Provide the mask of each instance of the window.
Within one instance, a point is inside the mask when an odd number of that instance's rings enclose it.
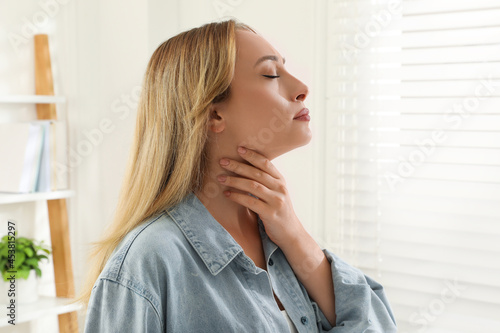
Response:
[[[395,314],[400,332],[500,332],[500,0],[450,1],[435,0],[391,1],[326,1],[327,48],[327,99],[325,131],[327,145],[326,164],[326,210],[322,241],[334,252],[384,285]]]

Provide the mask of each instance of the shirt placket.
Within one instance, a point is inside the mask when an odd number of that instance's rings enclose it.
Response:
[[[277,317],[276,308],[278,308],[274,297],[271,280],[267,272],[254,264],[249,257],[243,253],[237,258],[236,262],[242,267],[241,271],[248,286],[254,295],[267,325],[269,329],[265,332],[280,332],[278,333],[289,332],[288,323],[281,313]],[[261,297],[266,294],[265,298]]]
[[[270,255],[268,261],[268,273],[275,292],[284,306],[289,305],[287,309],[288,314],[297,329],[298,332],[312,332],[310,333],[317,332],[315,317],[312,307],[309,307],[309,301],[304,299],[304,295],[301,289],[296,286],[301,284],[300,283],[293,274],[293,272],[284,255],[281,251],[273,251]],[[300,322],[294,321],[294,318],[299,318]],[[280,284],[276,283],[280,280]]]

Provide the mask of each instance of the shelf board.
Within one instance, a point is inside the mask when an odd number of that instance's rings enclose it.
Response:
[[[66,98],[63,96],[38,95],[37,95],[5,95],[0,97],[0,103],[9,103],[32,104],[45,104],[62,103],[66,103]]]
[[[56,297],[44,296],[39,296],[39,298],[36,302],[24,304],[16,304],[16,316],[15,323],[17,324],[30,321],[42,317],[67,313],[79,310],[83,306],[80,304],[67,304],[74,300],[71,298]],[[3,314],[0,318],[0,327],[5,327],[12,326],[7,322],[10,318]],[[0,307],[6,311],[6,304],[0,304]]]
[[[67,198],[74,196],[75,192],[74,190],[58,190],[60,191],[42,192],[38,192],[22,194],[12,193],[0,193],[0,204],[6,204],[26,202],[41,200],[47,200]]]

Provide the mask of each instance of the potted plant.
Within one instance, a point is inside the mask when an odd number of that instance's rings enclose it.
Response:
[[[2,275],[3,292],[2,293],[3,303],[9,303],[11,298],[15,298],[17,303],[29,303],[38,300],[38,277],[41,277],[42,273],[39,267],[39,262],[44,259],[48,259],[47,255],[51,253],[50,248],[45,245],[43,241],[37,242],[33,239],[22,237],[18,237],[16,232],[15,236],[8,235],[3,236],[0,242],[0,271]]]

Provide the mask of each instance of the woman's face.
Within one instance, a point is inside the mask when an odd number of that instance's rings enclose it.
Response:
[[[237,30],[236,34],[237,52],[234,77],[231,83],[231,93],[228,100],[214,105],[211,122],[212,131],[216,133],[218,147],[222,144],[235,149],[239,145],[245,146],[258,152],[271,159],[295,148],[305,145],[310,142],[312,136],[308,121],[294,120],[295,115],[305,107],[304,102],[308,94],[308,87],[285,69],[282,57],[267,41],[260,36],[250,31],[244,30]],[[258,61],[264,56],[274,56],[277,61],[269,60]],[[277,78],[271,78],[266,76],[280,76]]]

